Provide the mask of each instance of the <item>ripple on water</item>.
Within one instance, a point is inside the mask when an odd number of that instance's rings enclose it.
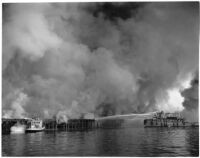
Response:
[[[199,156],[199,132],[198,128],[188,129],[190,128],[172,128],[168,129],[164,128],[122,128],[120,129],[99,129],[90,131],[74,132],[46,132],[26,134],[16,135],[2,135],[2,155],[5,156]]]

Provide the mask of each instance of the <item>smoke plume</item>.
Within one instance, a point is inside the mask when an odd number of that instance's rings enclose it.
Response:
[[[9,94],[6,99],[7,99],[8,102],[11,101],[11,106],[9,108],[11,109],[9,110],[4,110],[3,113],[3,117],[6,118],[13,118],[11,117],[18,118],[22,118],[26,117],[26,111],[24,110],[24,106],[26,106],[26,105],[29,100],[28,96],[19,90],[18,90],[14,91],[15,92]],[[10,106],[8,105],[3,105],[5,108],[5,106]],[[13,99],[15,100],[12,100]]]
[[[11,113],[12,117],[17,117],[24,113],[31,115],[35,113],[41,117],[48,118],[56,116],[57,120],[65,121],[70,118],[78,118],[87,113],[93,113],[100,116],[119,114],[149,112],[156,110],[180,111],[187,107],[184,105],[179,91],[184,89],[184,84],[188,79],[191,74],[198,70],[198,25],[199,21],[198,7],[198,3],[194,2],[192,3],[89,3],[19,4],[4,4],[3,7],[3,74],[2,80],[3,113],[7,114],[8,111],[16,111],[17,109],[22,112]],[[22,103],[18,99],[16,105],[12,102],[17,96],[12,94],[19,89],[23,89],[22,95],[29,100]],[[180,100],[174,105],[176,103],[176,98]],[[178,97],[171,97],[175,95]]]
[[[199,119],[198,120],[199,112],[199,101],[198,97],[199,91],[199,73],[197,72],[194,77],[194,78],[191,82],[191,87],[190,87],[186,89],[182,92],[182,95],[185,99],[183,103],[183,105],[185,108],[182,113],[183,113],[184,116],[190,121],[198,121]]]

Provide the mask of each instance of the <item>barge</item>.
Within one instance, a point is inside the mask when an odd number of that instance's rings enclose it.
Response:
[[[165,113],[162,111],[157,113],[151,118],[147,119],[144,120],[144,127],[199,127],[199,123],[197,122],[192,122],[194,123],[188,122],[179,114],[181,113]]]

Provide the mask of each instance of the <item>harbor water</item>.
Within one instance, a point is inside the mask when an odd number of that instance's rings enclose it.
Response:
[[[166,156],[199,156],[199,128],[155,128],[133,127],[128,128],[108,129],[96,129],[88,131],[75,131],[71,132],[67,131],[47,132],[48,131],[43,132],[22,134],[2,134],[2,155],[5,156],[144,156],[157,156],[161,157]]]

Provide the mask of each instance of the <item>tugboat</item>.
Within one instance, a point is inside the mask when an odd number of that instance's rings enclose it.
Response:
[[[28,126],[28,128],[26,130],[27,133],[38,132],[44,131],[45,127],[43,125],[43,121],[39,119],[32,119]]]

